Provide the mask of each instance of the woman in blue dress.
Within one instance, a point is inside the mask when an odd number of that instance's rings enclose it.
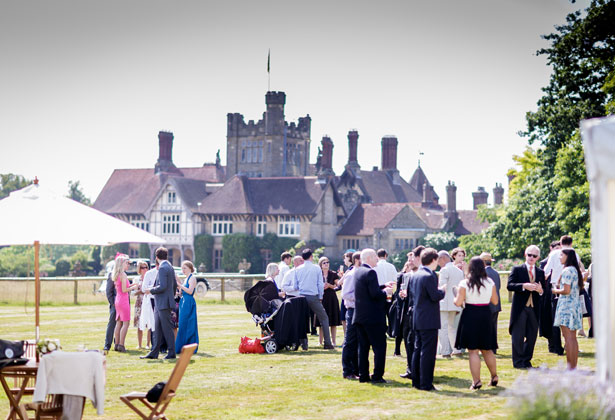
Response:
[[[179,307],[179,319],[177,337],[176,335],[175,350],[179,353],[184,345],[195,343],[198,345],[199,341],[198,334],[197,311],[194,296],[196,285],[196,279],[193,275],[195,269],[191,261],[184,261],[181,267],[183,272],[186,277],[185,281],[182,285],[181,280],[177,280],[177,284],[180,290],[182,295]],[[195,354],[198,349],[195,349]]]
[[[579,298],[580,292],[583,288],[583,277],[580,270],[577,258],[576,253],[573,249],[561,249],[560,261],[564,267],[560,278],[556,286],[552,289],[552,293],[560,295],[557,306],[554,322],[554,326],[559,326],[565,339],[565,348],[567,360],[570,369],[574,369],[577,367],[578,355],[578,344],[576,336],[576,331],[582,328],[582,311]]]

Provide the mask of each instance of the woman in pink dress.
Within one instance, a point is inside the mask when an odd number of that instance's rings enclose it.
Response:
[[[116,326],[114,331],[115,345],[115,350],[121,352],[126,352],[125,345],[125,340],[130,321],[130,311],[129,292],[134,289],[138,288],[138,284],[130,286],[127,276],[125,272],[129,267],[129,261],[128,257],[124,255],[120,255],[115,259],[115,263],[112,278],[114,282],[116,290],[115,306],[116,312]]]

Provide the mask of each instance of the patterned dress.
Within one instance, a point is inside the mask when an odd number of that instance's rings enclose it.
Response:
[[[564,268],[561,278],[561,286],[570,285],[570,293],[567,295],[560,295],[557,306],[554,322],[554,326],[563,326],[567,327],[571,330],[578,330],[582,328],[582,311],[579,296],[578,274],[575,268],[569,266]]]

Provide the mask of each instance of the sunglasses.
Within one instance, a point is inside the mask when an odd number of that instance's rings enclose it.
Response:
[[[322,265],[323,264],[330,264],[330,262],[328,261],[323,261]]]
[[[532,254],[528,253],[527,256],[533,258],[538,258],[539,256],[540,255]]]

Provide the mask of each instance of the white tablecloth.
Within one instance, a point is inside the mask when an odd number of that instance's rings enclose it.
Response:
[[[85,397],[91,400],[99,415],[104,414],[104,386],[105,382],[104,361],[104,356],[97,352],[71,352],[56,351],[41,357],[33,399],[34,402],[43,402],[48,394],[60,394],[80,396]]]

